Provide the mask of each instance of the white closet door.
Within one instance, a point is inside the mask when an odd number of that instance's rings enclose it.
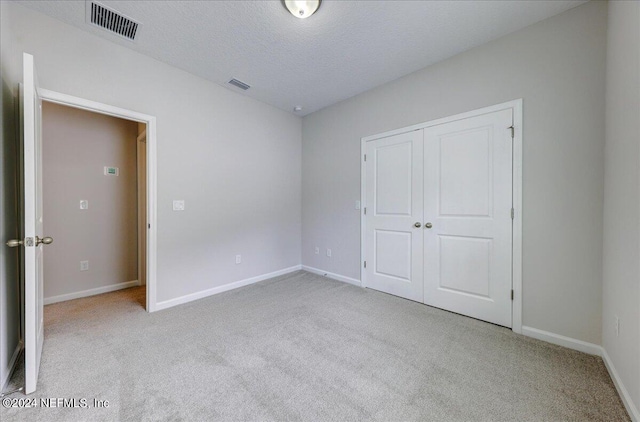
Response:
[[[511,110],[505,110],[427,128],[424,132],[425,195],[424,200],[424,252],[425,284],[424,300],[426,304],[508,327],[512,326],[511,299],[512,165]]]
[[[367,287],[416,301],[423,302],[423,249],[421,224],[423,219],[423,130],[411,132],[367,142],[366,151],[366,213],[364,217],[366,221],[366,273]]]

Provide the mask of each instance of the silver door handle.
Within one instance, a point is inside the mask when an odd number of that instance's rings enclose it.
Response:
[[[414,225],[414,227],[419,228],[421,227],[421,223],[420,222],[416,222]]]
[[[47,245],[52,243],[53,242],[53,238],[52,237],[48,237],[40,238],[36,235],[36,246],[43,244]],[[20,246],[24,244],[24,241],[16,239],[12,239],[8,241],[7,240],[6,245],[10,247],[16,247]],[[29,246],[33,246],[33,243],[32,238],[27,238],[27,242],[26,245]]]
[[[16,239],[12,239],[7,242],[6,243],[7,246],[12,247],[17,247],[23,244],[23,241],[21,240]]]
[[[51,237],[43,237],[42,239],[37,236],[36,237],[36,246],[40,246],[38,245],[43,244],[47,245],[52,243],[53,242],[53,238]]]
[[[432,224],[433,223],[428,222],[426,223],[425,224],[425,228],[427,229],[431,229],[433,227]]]

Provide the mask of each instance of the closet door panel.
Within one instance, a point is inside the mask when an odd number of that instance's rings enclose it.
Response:
[[[367,287],[416,301],[423,302],[423,247],[421,223],[423,219],[423,130],[411,132],[367,142],[366,151],[366,195],[365,205],[367,212],[364,216],[366,223],[365,236],[367,265],[365,269],[367,282]]]
[[[424,199],[425,225],[424,233],[425,297],[426,304],[505,326],[511,327],[511,276],[512,140],[509,128],[512,123],[512,110],[505,110],[426,128],[424,136],[425,195]]]

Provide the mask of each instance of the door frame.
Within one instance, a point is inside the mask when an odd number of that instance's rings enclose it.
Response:
[[[512,302],[512,332],[522,334],[522,299],[523,295],[522,282],[522,177],[523,151],[523,99],[518,99],[474,110],[389,131],[361,138],[361,152],[360,156],[361,170],[361,212],[360,216],[361,226],[361,253],[360,274],[362,287],[367,287],[366,272],[363,267],[366,259],[366,227],[364,215],[366,202],[366,173],[365,164],[366,142],[426,128],[508,109],[512,109],[514,131],[512,155],[512,206],[515,211],[513,220],[512,241],[512,287],[514,294],[514,298]]]
[[[144,173],[146,173],[146,154],[144,161],[140,159],[141,147],[146,152],[146,127],[137,137],[136,144],[136,161],[137,205],[137,226],[138,240],[137,238],[138,249],[137,253],[138,259],[138,265],[137,278],[139,286],[146,284],[146,271],[144,277],[143,276],[142,266],[140,264],[143,260],[143,255],[146,257],[146,248],[144,248],[145,253],[143,253],[143,246],[146,246],[146,238],[145,234],[147,229],[146,216],[146,203],[143,211],[140,200],[146,196],[141,194],[142,188],[146,189],[146,176],[143,184],[141,181],[141,174],[144,174],[141,170],[141,162],[145,164],[144,169]],[[146,264],[146,259],[144,261]]]
[[[157,152],[156,129],[156,118],[153,116],[69,95],[41,88],[38,92],[42,100],[88,111],[120,118],[146,124],[146,146],[147,200],[147,218],[148,228],[147,232],[146,265],[146,312],[153,312],[157,310],[156,280],[157,268]]]

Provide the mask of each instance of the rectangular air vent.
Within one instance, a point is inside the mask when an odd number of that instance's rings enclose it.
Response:
[[[116,11],[98,3],[91,1],[86,1],[86,18],[87,22],[107,30],[129,40],[133,41],[139,31],[140,23],[133,20],[123,15]]]
[[[228,83],[237,87],[243,90],[246,90],[250,88],[250,85],[236,79],[231,79]]]

